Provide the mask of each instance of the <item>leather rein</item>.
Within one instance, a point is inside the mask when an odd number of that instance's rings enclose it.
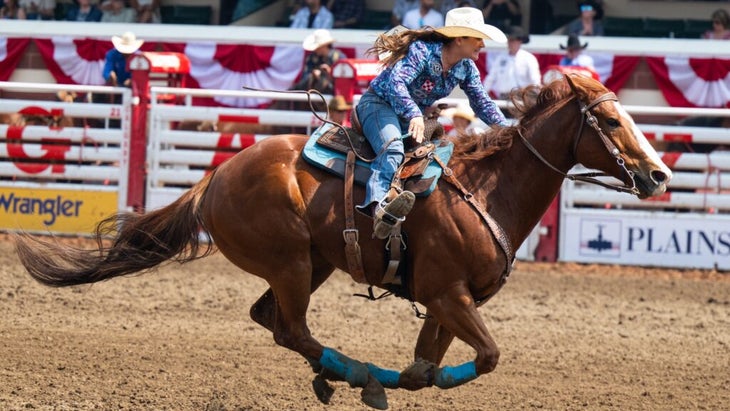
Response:
[[[525,137],[519,128],[518,133],[523,143],[537,158],[551,169],[566,178],[572,181],[580,181],[598,185],[621,192],[631,193],[635,195],[639,194],[634,177],[634,173],[626,168],[624,159],[622,158],[621,153],[618,149],[599,126],[598,121],[591,109],[604,102],[609,101],[618,101],[617,96],[611,91],[600,96],[587,105],[583,105],[579,100],[581,116],[581,121],[576,138],[574,140],[572,156],[577,160],[577,148],[580,141],[585,123],[593,128],[601,139],[608,152],[616,159],[617,163],[631,180],[633,186],[609,184],[594,177],[608,176],[608,174],[600,172],[592,172],[573,174],[569,174],[560,170],[543,157]]]

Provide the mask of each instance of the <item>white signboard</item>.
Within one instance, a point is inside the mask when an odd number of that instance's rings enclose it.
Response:
[[[562,213],[560,227],[560,253],[559,260],[566,261],[680,268],[697,268],[730,270],[730,215],[635,211],[588,209],[573,209]]]

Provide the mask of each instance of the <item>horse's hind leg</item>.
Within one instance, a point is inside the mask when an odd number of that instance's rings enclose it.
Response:
[[[272,332],[274,331],[274,324],[276,312],[276,301],[273,292],[270,287],[252,306],[249,313],[251,318],[257,323]]]
[[[315,370],[321,367],[322,371],[313,383],[316,394],[321,401],[328,402],[333,390],[326,383],[326,379],[346,380],[350,386],[363,388],[361,399],[369,406],[379,409],[387,409],[387,398],[383,387],[379,381],[371,375],[367,365],[349,358],[331,349],[326,348],[313,338],[307,325],[306,318],[314,277],[307,274],[313,273],[312,267],[303,262],[293,262],[291,270],[285,275],[268,278],[269,284],[275,300],[275,314],[273,333],[275,342],[280,345],[298,353],[306,358]],[[268,297],[263,299],[262,304],[271,304]],[[318,278],[321,284],[322,279]]]
[[[270,287],[252,306],[249,313],[251,318],[257,323],[261,325],[273,333],[277,306],[273,292]],[[313,270],[312,270],[310,294],[313,293],[327,280],[334,270],[334,267],[322,258],[313,256],[312,261]]]

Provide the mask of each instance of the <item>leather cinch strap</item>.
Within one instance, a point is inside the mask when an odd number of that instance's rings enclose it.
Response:
[[[358,242],[359,238],[359,232],[356,227],[354,216],[353,188],[355,164],[355,154],[353,150],[348,150],[345,168],[344,193],[345,217],[345,229],[343,232],[343,236],[345,243],[345,253],[349,271],[355,281],[361,283],[367,283],[362,260],[361,249]]]

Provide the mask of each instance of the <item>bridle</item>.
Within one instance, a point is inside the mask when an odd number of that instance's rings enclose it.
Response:
[[[572,181],[580,181],[598,185],[618,191],[638,195],[639,193],[634,177],[634,173],[626,168],[625,161],[622,157],[621,153],[618,149],[599,126],[598,121],[591,109],[606,101],[618,101],[617,96],[611,91],[600,96],[587,105],[583,105],[578,98],[577,100],[580,106],[581,120],[577,135],[574,139],[572,156],[577,160],[577,150],[585,124],[587,124],[593,128],[601,139],[608,152],[615,158],[617,163],[631,179],[632,186],[625,185],[617,185],[606,183],[594,177],[607,176],[607,174],[600,172],[592,172],[573,174],[568,174],[563,172],[546,160],[524,136],[519,128],[518,133],[524,145],[542,162],[554,171],[566,178]]]

